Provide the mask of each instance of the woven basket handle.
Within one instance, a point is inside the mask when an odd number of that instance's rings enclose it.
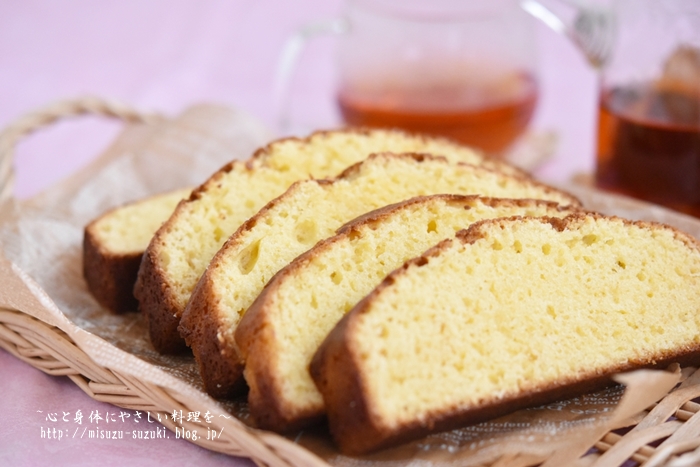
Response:
[[[150,114],[139,112],[124,104],[110,100],[92,97],[85,97],[76,99],[56,102],[45,107],[24,115],[13,122],[0,132],[0,202],[13,196],[14,187],[14,167],[13,160],[15,147],[21,138],[39,129],[62,119],[81,115],[92,114],[117,118],[130,123],[153,123],[161,121],[165,118],[157,114]]]

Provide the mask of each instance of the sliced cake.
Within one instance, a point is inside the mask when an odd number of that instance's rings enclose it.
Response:
[[[350,129],[315,133],[304,139],[290,138],[277,141],[261,149],[248,161],[234,161],[224,167],[194,191],[187,201],[180,203],[173,214],[154,236],[144,255],[135,289],[135,295],[147,319],[151,343],[160,353],[175,353],[184,349],[184,343],[177,330],[180,317],[199,278],[216,252],[235,230],[269,201],[282,193],[294,182],[301,179],[331,177],[374,152],[386,151],[401,152],[425,152],[444,156],[452,162],[464,162],[480,164],[510,173],[523,174],[518,169],[499,161],[489,159],[466,147],[441,139],[430,138],[391,130],[355,130]]]
[[[454,195],[434,195],[420,197],[373,211],[342,227],[336,235],[320,242],[277,273],[244,315],[236,329],[235,339],[245,363],[244,376],[249,387],[248,400],[251,414],[259,427],[281,432],[300,429],[323,418],[325,414],[322,398],[308,373],[308,367],[315,352],[325,337],[346,312],[380,283],[384,277],[407,261],[478,220],[512,216],[564,216],[578,210],[574,207],[564,207],[552,202],[528,199],[517,200]]]
[[[142,256],[155,232],[170,216],[178,203],[189,195],[192,189],[183,189],[143,199],[109,210],[88,224],[84,229],[83,248],[83,274],[89,290],[101,305],[115,313],[122,313],[137,310],[138,304],[133,294],[133,290]]]
[[[481,221],[396,270],[341,320],[317,351],[311,365],[311,375],[323,396],[333,435],[343,453],[365,453],[433,432],[482,421],[520,408],[567,397],[608,384],[612,374],[642,367],[663,367],[673,362],[697,365],[700,350],[700,246],[694,238],[668,226],[589,214],[574,214],[565,218],[515,218]]]
[[[234,333],[240,319],[274,274],[300,254],[314,246],[317,242],[334,234],[335,230],[354,218],[371,210],[420,195],[447,193],[523,198],[546,199],[568,205],[579,203],[575,197],[530,179],[513,176],[470,165],[450,164],[444,159],[423,155],[407,154],[397,155],[384,153],[374,155],[347,170],[335,180],[308,180],[296,183],[282,195],[269,203],[235,232],[216,255],[200,280],[182,317],[180,329],[198,362],[206,390],[214,397],[224,397],[234,394],[243,385],[241,357],[236,349]]]

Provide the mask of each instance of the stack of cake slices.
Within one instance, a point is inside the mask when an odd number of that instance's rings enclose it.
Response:
[[[618,371],[697,361],[700,349],[700,246],[694,238],[669,226],[606,216],[586,210],[575,196],[539,182],[518,168],[450,141],[392,130],[342,129],[275,141],[255,153],[249,160],[231,162],[195,188],[150,198],[109,211],[85,227],[84,268],[87,285],[99,303],[112,312],[140,311],[146,317],[151,344],[161,353],[193,352],[207,393],[217,398],[247,397],[252,417],[258,427],[286,434],[326,421],[342,453],[365,454],[438,431],[474,423],[522,408],[604,387]]]

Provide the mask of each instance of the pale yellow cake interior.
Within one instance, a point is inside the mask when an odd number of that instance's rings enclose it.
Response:
[[[240,318],[273,275],[297,256],[312,247],[319,241],[332,235],[343,224],[358,216],[374,209],[420,195],[444,193],[468,194],[520,198],[547,198],[552,201],[571,203],[572,197],[525,179],[517,178],[473,166],[448,164],[442,160],[433,159],[418,161],[411,157],[383,154],[366,160],[352,175],[329,183],[320,183],[310,180],[297,183],[269,208],[261,211],[250,229],[237,232],[230,243],[218,253],[209,269],[207,279],[211,284],[208,298],[211,310],[221,321],[219,337],[234,346],[233,334]]]
[[[459,162],[496,164],[504,170],[510,170],[508,166],[486,161],[480,154],[466,147],[443,140],[422,138],[401,132],[374,130],[370,132],[335,132],[317,133],[306,139],[288,139],[274,142],[263,157],[255,159],[249,166],[242,162],[235,164],[230,171],[217,174],[217,179],[207,184],[207,189],[201,192],[201,200],[184,205],[168,229],[160,234],[158,241],[164,245],[158,248],[158,261],[175,300],[183,310],[198,280],[214,255],[231,234],[270,200],[281,194],[296,180],[334,177],[349,166],[364,159],[373,152],[428,152],[448,158],[453,163]]]
[[[417,202],[398,207],[384,214],[379,221],[361,225],[349,234],[339,236],[313,250],[313,255],[294,266],[293,273],[275,284],[274,293],[267,295],[265,319],[275,337],[274,344],[264,349],[276,368],[275,381],[282,389],[281,397],[290,411],[323,410],[323,401],[308,372],[308,366],[316,350],[333,326],[363,297],[379,284],[386,275],[409,259],[419,255],[432,246],[481,219],[512,216],[565,216],[573,211],[550,204],[532,201],[516,203],[510,200],[488,199],[487,204],[479,198],[468,201],[447,199],[443,197],[429,197]]]
[[[700,338],[700,254],[675,238],[672,231],[625,226],[622,221],[594,221],[589,219],[578,228],[559,233],[546,224],[529,221],[488,229],[488,236],[469,246],[455,241],[449,251],[430,259],[427,265],[412,268],[372,301],[370,311],[358,317],[357,326],[348,338],[361,367],[358,372],[366,388],[369,407],[388,428],[452,407],[467,408],[556,382],[575,380],[597,370],[609,369],[635,361],[649,361],[669,351],[696,344]]]
[[[90,229],[105,250],[115,254],[126,254],[142,252],[146,249],[151,239],[159,227],[170,217],[179,201],[187,197],[192,189],[183,189],[151,197],[114,209],[96,221]]]

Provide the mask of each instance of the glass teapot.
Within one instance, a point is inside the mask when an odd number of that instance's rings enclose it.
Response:
[[[336,34],[335,70],[337,78],[336,103],[344,122],[350,125],[398,128],[449,137],[499,156],[514,143],[526,129],[535,109],[538,95],[533,27],[536,21],[521,8],[518,0],[344,0],[339,18],[305,25],[291,37],[282,53],[277,78],[278,123],[281,133],[295,127],[289,108],[289,84],[297,62],[296,58],[310,39],[330,33]]]
[[[520,3],[524,9],[557,31],[568,36],[600,72],[598,135],[595,181],[598,187],[623,193],[700,217],[700,0],[612,0],[607,2],[551,0],[524,0]]]

